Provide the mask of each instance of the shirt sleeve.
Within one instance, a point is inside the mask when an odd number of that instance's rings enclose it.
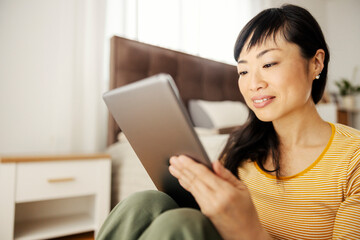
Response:
[[[360,148],[353,155],[353,156],[348,167],[347,176],[347,180],[345,190],[345,197],[338,210],[335,220],[333,234],[333,239],[360,239]]]

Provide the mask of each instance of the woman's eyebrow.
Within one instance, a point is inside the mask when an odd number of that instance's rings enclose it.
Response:
[[[259,58],[265,54],[271,51],[276,50],[282,50],[279,48],[269,48],[271,49],[267,49],[259,53],[256,57],[257,58]]]
[[[237,64],[238,63],[239,64],[243,63],[247,63],[247,61],[245,60],[238,60]]]
[[[257,54],[256,58],[260,58],[261,57],[267,53],[274,50],[282,50],[279,48],[272,48],[264,50]],[[239,64],[243,63],[247,63],[247,61],[245,60],[238,60],[237,64],[238,63]]]

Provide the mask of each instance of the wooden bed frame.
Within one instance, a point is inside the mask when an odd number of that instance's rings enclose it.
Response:
[[[182,99],[186,106],[189,100],[194,99],[198,99],[212,101],[225,101],[223,100],[244,101],[238,89],[237,82],[238,77],[235,66],[168,49],[163,48],[116,36],[111,38],[110,61],[110,89],[112,89],[137,81],[152,75],[163,72],[171,75],[174,79],[179,90]],[[109,115],[108,132],[108,146],[117,141],[117,136],[120,130],[111,115]]]

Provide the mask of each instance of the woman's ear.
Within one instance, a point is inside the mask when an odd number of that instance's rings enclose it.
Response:
[[[319,75],[321,75],[320,74],[324,67],[325,51],[322,49],[318,49],[313,58],[312,65],[313,75],[313,79],[317,78],[315,77]]]

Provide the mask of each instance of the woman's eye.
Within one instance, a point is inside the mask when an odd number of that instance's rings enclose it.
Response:
[[[262,67],[264,68],[268,68],[277,64],[278,63],[268,63],[270,64],[266,64]]]
[[[240,74],[238,75],[242,76],[248,73],[246,72],[248,71],[242,71],[238,73]]]

